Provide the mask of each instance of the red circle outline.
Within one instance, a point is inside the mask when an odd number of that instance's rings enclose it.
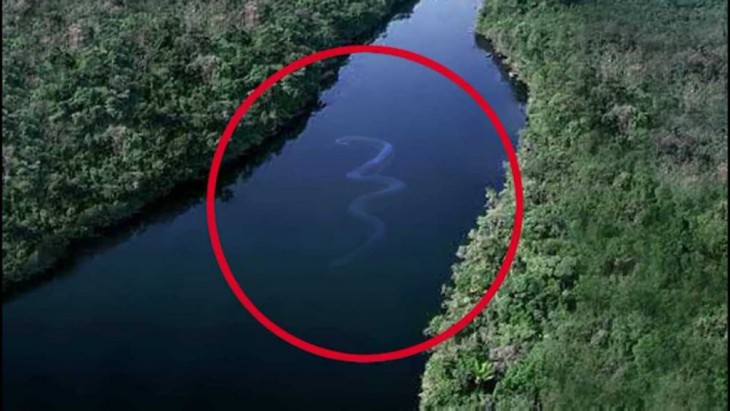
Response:
[[[389,361],[412,356],[434,347],[452,337],[470,323],[486,307],[506,278],[517,251],[523,220],[523,185],[517,157],[507,132],[496,114],[475,88],[451,70],[437,62],[413,52],[393,47],[377,45],[352,45],[332,48],[314,53],[299,59],[287,65],[269,77],[255,89],[249,95],[236,110],[227,125],[217,145],[212,162],[207,185],[206,207],[207,225],[215,257],[227,283],[241,304],[266,328],[275,335],[294,346],[313,354],[329,359],[359,363],[369,363]],[[224,255],[217,228],[215,212],[215,199],[217,179],[226,148],[238,124],[256,100],[273,85],[286,76],[313,63],[326,59],[355,53],[371,53],[398,57],[420,64],[437,72],[452,81],[474,99],[495,127],[501,142],[506,152],[513,179],[515,194],[515,211],[513,228],[507,252],[496,277],[484,295],[464,317],[436,336],[411,346],[387,352],[364,354],[343,352],[322,347],[296,337],[277,325],[260,311],[242,290],[235,278]]]

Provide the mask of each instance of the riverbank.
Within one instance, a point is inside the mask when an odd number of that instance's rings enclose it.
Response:
[[[145,205],[165,197],[175,186],[204,175],[221,130],[245,93],[287,62],[320,49],[369,38],[400,9],[412,2],[397,0],[351,0],[343,10],[341,2],[250,1],[243,7],[234,1],[208,4],[186,1],[166,3],[150,2],[128,5],[117,2],[90,4],[70,0],[39,7],[25,1],[3,2],[3,293],[46,270],[66,253],[73,241],[98,235],[103,228],[113,226],[139,213]],[[337,64],[317,64],[280,82],[253,107],[245,127],[235,136],[228,151],[231,158],[243,156],[313,106],[320,91],[336,77]]]
[[[504,154],[495,130],[477,105],[453,83],[420,65],[384,56],[357,53],[338,70],[337,82],[318,96],[322,104],[291,137],[249,170],[231,170],[229,182],[221,175],[216,209],[222,245],[238,281],[261,312],[297,337],[328,348],[351,352],[383,352],[422,342],[424,327],[441,306],[441,285],[447,280],[455,251],[483,210],[484,187],[502,188]],[[54,279],[3,303],[3,406],[8,409],[41,410],[52,408],[97,409],[109,404],[128,409],[160,408],[181,409],[203,405],[212,409],[229,409],[242,404],[251,409],[399,410],[416,408],[425,355],[370,366],[328,361],[288,345],[266,329],[241,306],[220,274],[206,229],[204,190],[199,186],[178,203],[165,194],[166,212],[144,210],[140,224],[99,238],[100,246],[80,249],[74,261],[48,272]],[[500,69],[473,35],[479,0],[422,0],[379,32],[374,44],[398,47],[425,55],[455,70],[489,100],[516,145],[518,130],[524,126],[524,106]],[[368,238],[368,226],[348,213],[350,203],[378,187],[349,180],[346,174],[376,155],[375,147],[336,144],[339,138],[352,135],[376,137],[391,144],[395,154],[381,173],[407,183],[407,189],[369,204],[367,210],[387,224],[386,235],[363,256],[340,268],[327,266],[332,260],[351,251]]]
[[[522,136],[520,155],[526,193],[524,232],[514,269],[487,310],[459,335],[437,348],[429,359],[422,383],[421,407],[426,409],[455,408],[583,408],[587,407],[724,409],[727,405],[727,227],[727,65],[726,4],[718,1],[692,5],[616,0],[597,3],[530,2],[517,7],[498,1],[487,2],[478,27],[529,86],[528,125]],[[513,211],[510,181],[500,196],[491,194],[490,208],[473,231],[468,244],[461,249],[441,315],[433,320],[429,330],[432,335],[454,322],[476,302],[488,286],[504,254]]]

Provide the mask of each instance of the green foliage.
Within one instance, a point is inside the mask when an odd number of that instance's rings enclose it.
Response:
[[[211,158],[217,139],[233,110],[253,87],[286,63],[314,51],[365,37],[390,14],[399,0],[225,0],[206,2],[188,0],[98,1],[64,0],[59,1],[3,0],[3,289],[46,267],[74,239],[90,235],[97,229],[129,216],[146,203],[165,194],[176,184],[202,175]],[[226,152],[230,158],[242,154],[313,104],[325,80],[333,75],[334,64],[316,64],[286,78],[255,104]]]
[[[422,408],[483,408],[487,403],[500,409],[584,409],[588,408],[727,409],[727,353],[727,68],[726,3],[718,1],[642,1],[561,2],[504,0],[487,2],[478,27],[529,86],[528,125],[523,134],[520,160],[524,175],[526,196],[524,234],[511,274],[486,311],[461,334],[434,350],[423,377]],[[513,194],[510,181],[499,198],[491,198],[489,208],[460,254],[442,314],[434,319],[428,332],[437,333],[463,315],[487,288],[502,259],[511,227]],[[490,359],[496,384],[486,386],[468,358]],[[504,356],[505,349],[517,355]]]

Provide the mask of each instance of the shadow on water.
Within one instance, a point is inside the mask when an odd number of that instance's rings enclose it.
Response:
[[[515,98],[519,103],[524,104],[528,101],[528,86],[518,78],[514,70],[506,61],[506,56],[503,55],[496,50],[491,40],[475,32],[475,45],[486,53],[488,58],[489,58],[493,61],[500,72],[503,78],[508,80],[511,89]]]
[[[137,235],[144,233],[147,227],[171,221],[195,206],[205,201],[205,193],[207,182],[207,176],[179,185],[163,197],[144,206],[132,216],[110,226],[96,230],[95,235],[85,239],[73,241],[61,258],[42,272],[3,290],[2,302],[6,303],[59,278],[72,275],[76,267],[85,260],[125,242]],[[310,116],[325,107],[318,98],[309,105],[284,126],[270,133],[270,137],[243,156],[225,163],[221,168],[218,180],[217,198],[224,202],[233,199],[232,185],[247,181],[256,168],[279,154],[288,141],[297,138],[306,126]],[[359,37],[359,42],[369,44],[375,41],[383,34],[390,23],[397,20],[408,19],[419,0],[409,0],[394,9],[392,13],[380,25]],[[320,90],[320,94],[334,86],[338,79],[339,69],[347,63],[347,56],[331,60],[331,71],[325,72]]]
[[[85,260],[116,246],[144,232],[150,226],[170,222],[193,207],[204,202],[207,183],[207,179],[201,178],[179,185],[162,198],[143,207],[133,216],[117,224],[101,229],[92,237],[73,242],[64,257],[42,273],[3,291],[3,303],[8,302],[59,278],[71,275],[78,264]],[[308,109],[306,114],[301,115],[287,127],[280,130],[277,134],[243,156],[227,163],[221,167],[216,197],[222,201],[229,201],[233,196],[231,187],[238,183],[245,182],[252,174],[255,169],[280,153],[287,141],[296,138],[304,128],[310,115],[321,107]]]

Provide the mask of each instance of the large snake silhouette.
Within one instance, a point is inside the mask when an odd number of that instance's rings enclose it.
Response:
[[[353,250],[331,262],[330,267],[339,267],[347,264],[364,253],[378,241],[383,238],[386,232],[386,225],[381,219],[369,213],[366,208],[367,204],[373,199],[397,193],[405,189],[406,184],[400,180],[392,177],[384,176],[377,174],[389,164],[394,155],[394,149],[392,144],[379,139],[361,136],[346,136],[336,140],[337,144],[348,145],[355,143],[363,143],[381,148],[378,154],[374,157],[355,169],[347,173],[346,177],[350,180],[359,182],[376,183],[384,186],[382,189],[358,196],[348,205],[348,214],[366,223],[370,228],[370,235],[366,240]]]

